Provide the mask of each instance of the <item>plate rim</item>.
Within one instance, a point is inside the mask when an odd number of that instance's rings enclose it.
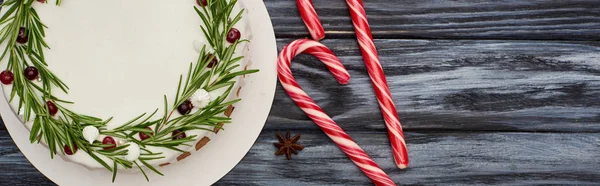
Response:
[[[226,162],[216,161],[211,164],[224,165],[216,169],[212,169],[206,179],[197,180],[197,177],[189,177],[193,184],[212,185],[230,172],[245,156],[257,140],[268,118],[274,99],[277,82],[276,70],[277,48],[275,35],[271,19],[263,0],[246,0],[238,2],[243,3],[248,15],[250,25],[254,39],[250,45],[260,49],[260,56],[254,50],[251,54],[253,65],[258,66],[261,71],[259,74],[246,77],[250,79],[256,79],[260,75],[259,87],[254,87],[259,91],[247,92],[242,92],[254,97],[259,96],[264,103],[252,105],[256,100],[251,98],[250,102],[242,105],[247,107],[251,105],[253,113],[249,119],[260,124],[253,123],[254,129],[241,131],[249,134],[244,139],[229,149],[242,149],[225,156]],[[13,111],[6,99],[0,99],[0,113],[3,122],[11,138],[27,160],[40,172],[54,183],[60,185],[80,185],[84,180],[87,185],[106,185],[111,180],[97,177],[107,177],[100,171],[108,172],[104,170],[90,170],[81,165],[68,162],[58,157],[50,160],[47,148],[39,144],[31,144],[27,138],[21,134],[29,135],[29,131]],[[166,176],[159,176],[149,173],[150,183],[146,181],[140,173],[120,173],[113,185],[149,184],[158,185],[166,181],[173,185],[172,180],[166,172],[174,172],[173,168],[183,168],[179,171],[199,171],[197,170],[189,170],[191,165],[183,167],[182,163],[178,163],[161,169]],[[219,146],[219,138],[224,138],[225,135],[235,135],[236,131],[224,130],[214,137],[203,149],[209,151]],[[74,177],[67,172],[61,170],[70,168],[79,170],[84,169],[93,174]],[[207,153],[197,153],[184,161],[200,160]],[[234,112],[232,117],[234,121],[239,112]],[[60,169],[52,166],[53,165],[61,165]],[[102,176],[94,176],[97,172]],[[249,101],[245,98],[242,103]],[[250,89],[246,86],[243,90]],[[262,24],[251,24],[260,22]],[[182,181],[188,184],[191,182]]]

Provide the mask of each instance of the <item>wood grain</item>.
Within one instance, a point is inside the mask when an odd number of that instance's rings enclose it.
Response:
[[[600,7],[597,0],[570,0],[566,1],[552,0],[529,0],[525,1],[505,0],[495,0],[491,1],[479,0],[438,0],[432,1],[414,0],[391,1],[387,0],[369,0],[364,2],[370,25],[372,26],[374,37],[379,38],[404,38],[453,39],[503,39],[536,40],[600,40]],[[354,38],[354,32],[345,0],[314,0],[314,4],[326,31],[326,38]],[[309,36],[296,8],[295,1],[287,0],[265,0],[275,27],[276,35],[280,37],[300,38]]]
[[[386,169],[397,182],[420,184],[447,183],[502,183],[507,179],[514,183],[586,183],[600,180],[598,173],[598,140],[600,125],[600,66],[597,62],[600,58],[600,44],[596,42],[444,40],[405,40],[393,39],[377,40],[385,70],[406,131],[412,163],[410,170],[402,172],[394,169],[382,119],[355,41],[351,39],[336,39],[323,42],[337,53],[353,77],[347,86],[337,85],[323,65],[308,56],[298,56],[293,65],[294,74],[306,91]],[[242,163],[220,182],[225,185],[248,183],[275,185],[286,183],[299,184],[337,184],[341,183],[364,184],[369,182],[294,104],[282,90],[278,88],[272,111],[261,137]],[[301,131],[304,143],[310,147],[292,161],[291,165],[274,157],[271,149],[274,132],[286,130]],[[18,175],[31,175],[31,179],[43,179],[14,148],[5,148],[11,142],[3,142],[5,150],[17,156],[2,156],[8,158],[1,167],[11,167],[10,171],[0,171],[0,177],[10,177],[19,169]],[[291,39],[279,39],[280,48]],[[6,141],[10,139],[5,131],[0,137]],[[332,169],[314,169],[318,167],[332,167]]]
[[[0,185],[12,185],[19,186],[38,185],[42,186],[51,185],[55,185],[30,164],[30,163],[23,155],[16,146],[6,130],[0,130]]]
[[[458,133],[454,132],[444,133],[406,133],[412,159],[411,168],[403,172],[394,167],[385,132],[350,132],[351,135],[398,184],[433,184],[437,183],[458,184],[591,184],[600,179],[599,154],[600,134],[563,134],[541,133]],[[301,131],[303,135],[300,142],[307,147],[291,160],[287,160],[283,157],[272,155],[277,150],[272,145],[276,140],[273,131],[264,131],[248,154],[236,168],[215,185],[369,185],[369,181],[324,134],[318,131]],[[29,164],[12,142],[5,131],[0,131],[0,143],[3,147],[0,156],[0,167],[3,167],[2,185],[53,185],[49,181]]]
[[[365,5],[384,67],[406,134],[412,167],[404,171],[394,168],[386,131],[356,42],[345,0],[313,0],[327,32],[327,39],[322,42],[337,54],[353,76],[348,86],[337,85],[324,66],[310,56],[300,56],[294,61],[293,73],[305,90],[400,184],[424,185],[549,184],[596,184],[600,182],[600,45],[600,8],[597,0],[530,0],[526,1],[504,0],[439,0],[433,1],[411,0],[396,1],[382,0],[367,0]],[[282,89],[278,86],[273,107],[264,130],[256,143],[242,162],[215,185],[370,185],[369,181],[325,135],[294,104]],[[31,165],[18,150],[5,130],[4,125],[0,123],[0,185],[55,185]],[[294,39],[309,36],[299,16],[293,0],[265,0],[274,25],[279,49]],[[288,130],[303,133],[300,142],[307,147],[291,160],[274,156],[275,133]]]
[[[415,184],[419,185],[444,184],[472,184],[476,185],[487,184],[591,184],[600,180],[599,151],[600,134],[557,134],[535,133],[453,133],[406,133],[409,146],[409,153],[412,158],[411,167],[405,171],[395,169],[386,132],[351,132],[350,134],[398,184]],[[272,144],[276,141],[273,131],[264,131],[249,153],[236,168],[220,181],[217,185],[233,185],[237,184],[252,185],[369,185],[370,181],[350,161],[323,133],[303,131],[303,135],[299,142],[307,147],[290,161],[280,156],[274,156],[275,149]]]
[[[379,49],[384,69],[405,130],[410,131],[509,131],[562,132],[600,132],[600,42],[516,41],[448,40],[411,40],[383,39],[375,41]],[[355,40],[351,39],[331,39],[323,42],[338,55],[352,76],[348,86],[338,85],[323,65],[311,56],[298,56],[292,66],[296,78],[309,95],[346,130],[353,131],[384,131],[385,127],[364,65]],[[265,129],[277,129],[282,128],[319,130],[292,101],[282,89],[278,89],[269,121],[278,125],[268,125]],[[280,47],[291,40],[281,38],[278,43]]]

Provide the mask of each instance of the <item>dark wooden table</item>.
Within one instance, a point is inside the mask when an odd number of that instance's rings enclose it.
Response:
[[[328,33],[324,43],[337,53],[352,75],[351,84],[344,86],[338,85],[322,64],[312,57],[300,55],[294,62],[293,71],[302,86],[376,161],[398,184],[593,184],[600,181],[600,2],[596,0],[438,0],[434,1],[414,0],[393,1],[385,0],[366,0],[365,5],[385,72],[404,127],[412,164],[408,170],[398,170],[394,165],[385,127],[358,48],[346,4],[344,0],[315,0],[315,5]],[[216,185],[367,185],[371,183],[322,132],[299,110],[279,86],[273,107],[266,125],[257,142],[240,164]],[[0,132],[0,185],[54,185],[26,160],[3,128]],[[275,28],[279,49],[294,39],[308,37],[293,0],[265,0]],[[275,132],[288,130],[304,135],[300,141],[307,148],[289,161],[274,155]]]

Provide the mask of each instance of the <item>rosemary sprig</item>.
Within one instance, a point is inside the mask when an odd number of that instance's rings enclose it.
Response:
[[[230,118],[219,116],[231,105],[239,101],[239,99],[225,102],[235,84],[234,78],[242,75],[254,73],[259,70],[233,70],[239,67],[238,63],[243,57],[234,57],[234,52],[238,44],[249,41],[243,40],[227,45],[225,39],[228,31],[241,20],[242,10],[231,17],[237,0],[208,0],[209,5],[195,10],[203,22],[201,29],[214,52],[208,50],[205,45],[196,62],[190,64],[186,78],[181,75],[173,104],[169,107],[167,96],[164,96],[164,113],[160,119],[151,119],[158,113],[158,109],[151,114],[142,114],[114,129],[107,129],[106,125],[112,118],[103,119],[78,113],[62,105],[74,103],[52,96],[52,87],[58,87],[61,91],[68,92],[68,86],[48,69],[48,65],[44,58],[44,50],[50,48],[44,40],[47,26],[43,24],[40,17],[32,6],[37,0],[5,0],[0,6],[9,10],[0,17],[0,43],[8,43],[0,56],[0,60],[8,58],[7,70],[14,72],[14,81],[10,99],[18,98],[19,110],[23,110],[24,120],[33,122],[29,138],[32,143],[46,143],[52,157],[59,153],[64,153],[61,149],[65,146],[73,150],[76,146],[88,154],[100,164],[113,173],[113,183],[116,177],[119,167],[130,169],[135,165],[148,181],[143,166],[160,175],[164,175],[147,161],[165,158],[162,153],[150,151],[146,146],[153,146],[183,152],[182,147],[190,146],[190,143],[196,141],[198,136],[191,136],[176,140],[171,139],[171,134],[175,131],[204,130],[211,131],[221,123],[230,123]],[[92,126],[98,128],[101,134],[117,137],[138,144],[143,152],[136,161],[128,161],[123,158],[127,155],[129,145],[125,144],[109,150],[103,150],[108,146],[96,141],[91,144],[85,140],[82,131],[85,126]],[[199,89],[210,91],[225,89],[224,93],[204,107],[196,112],[177,117],[171,118],[177,107],[192,96]],[[36,67],[42,80],[41,86],[25,78],[23,71],[29,66]],[[29,41],[23,45],[16,42],[21,28],[25,28]],[[51,116],[46,101],[53,102],[61,113],[56,116]],[[154,133],[150,138],[141,141],[134,138],[134,134],[141,133]],[[215,67],[208,69],[209,62],[216,57],[220,62]],[[56,5],[60,5],[62,0],[56,0]],[[111,165],[103,159],[108,159],[112,161]],[[153,131],[147,128],[154,127]]]

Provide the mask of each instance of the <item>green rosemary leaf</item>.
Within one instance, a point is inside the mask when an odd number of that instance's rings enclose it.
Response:
[[[90,150],[88,149],[86,152],[94,159],[98,162],[104,167],[111,172],[113,172],[113,170],[105,161],[100,158]]]
[[[231,86],[235,84],[235,82],[224,82],[226,83],[221,83],[210,87],[205,89],[207,90],[205,91],[213,91],[224,87]]]
[[[241,20],[243,13],[245,10],[246,9],[242,9],[232,20],[230,24],[230,26],[232,26],[239,22]]]
[[[183,92],[187,92],[188,85],[190,81],[190,77],[191,79],[193,75],[192,73],[193,63],[190,63],[188,70],[188,74],[185,81],[185,85],[182,87],[184,87]],[[178,89],[177,94],[178,96],[180,92],[179,91],[179,87]],[[178,100],[177,97],[176,100]],[[181,76],[180,77],[181,79]]]
[[[113,167],[113,172],[112,181],[114,184],[115,179],[116,179],[118,167],[117,166],[117,161],[113,159],[114,164]]]
[[[3,2],[0,6],[6,6],[11,5],[17,2],[17,0],[7,0]]]
[[[240,66],[239,64],[235,64],[228,67],[228,68],[224,70],[224,74],[228,74],[229,73],[236,68],[240,67]]]
[[[74,149],[74,145],[75,143],[72,138],[71,132],[67,130],[69,129],[68,128],[64,128],[65,132],[64,130],[65,137],[64,140],[65,138],[65,143],[70,149]],[[64,121],[63,123],[65,123]]]
[[[131,169],[133,165],[133,163],[129,161],[125,160],[121,158],[115,158],[118,164],[119,164],[125,168],[127,169]]]
[[[164,95],[164,116],[163,120],[166,120],[166,117],[168,117],[168,102],[167,97],[168,96]]]
[[[113,130],[114,131],[120,131],[120,129],[124,128],[133,123],[139,119],[146,115],[146,113],[144,113],[130,120],[119,127]]]
[[[135,164],[142,173],[147,181],[149,182],[149,179],[147,175],[143,169],[138,163],[134,161]]]
[[[258,72],[260,70],[254,69],[250,69],[252,70],[246,70],[232,73],[228,74],[227,75],[223,77],[221,81],[228,81],[238,76],[250,74]]]
[[[106,150],[99,150],[96,152],[103,153],[113,153],[126,149],[129,145],[130,144],[125,144],[114,148]],[[106,145],[102,145],[102,147],[110,147],[114,145],[111,144],[104,144]]]
[[[140,157],[139,160],[146,160],[144,161],[156,160],[165,158],[164,156],[161,156],[157,157]]]
[[[183,127],[180,129],[185,131],[194,130],[202,130],[206,131],[213,132],[213,129],[211,128],[207,128],[195,126],[185,126],[187,127]]]
[[[179,101],[180,92],[183,79],[183,77],[184,76],[180,75],[179,80],[177,91],[175,99],[175,102],[181,102],[183,101]],[[181,103],[173,105],[174,109],[175,108]],[[187,82],[186,83],[187,85]],[[185,88],[184,89],[185,91]]]
[[[159,175],[164,176],[161,172],[156,169],[145,161],[143,160],[138,160],[148,168],[154,172]]]
[[[168,149],[179,152],[179,153],[183,153],[186,152],[186,151],[176,148],[172,145],[156,144],[152,144],[154,145],[150,145],[153,146],[160,147]]]
[[[30,133],[30,138],[29,138],[31,143],[33,143],[37,141],[39,134],[40,136],[41,129],[41,125],[40,120],[36,117],[33,122],[33,124]]]
[[[2,17],[0,17],[0,23],[4,24],[7,20],[11,19],[10,16],[14,14],[18,7],[19,6],[13,6],[11,7],[6,11]],[[14,16],[12,16],[12,20],[13,18],[14,20]]]
[[[158,109],[155,109],[155,111],[147,117],[138,123],[144,124],[142,123],[145,123],[149,120],[155,115],[156,115],[156,114],[158,111]],[[144,126],[143,128],[145,128]]]
[[[130,128],[127,130],[134,132],[134,134],[137,133],[153,133],[153,131],[148,129],[142,128]]]

